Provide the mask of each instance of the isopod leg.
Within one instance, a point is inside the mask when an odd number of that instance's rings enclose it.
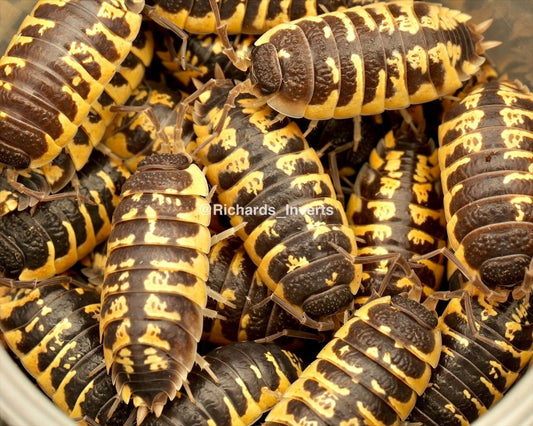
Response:
[[[448,248],[444,247],[444,248],[437,249],[423,255],[411,258],[411,261],[415,262],[419,260],[431,258],[440,255],[444,255],[448,260],[452,262],[470,283],[486,296],[489,301],[494,302],[506,302],[510,291],[504,290],[497,291],[489,289],[482,281],[478,274],[472,274],[459,258],[452,252]]]
[[[187,46],[188,34],[173,23],[164,17],[156,13],[154,7],[145,4],[144,10],[144,14],[159,25],[164,28],[168,29],[174,33],[182,40],[182,44],[180,50],[180,62],[183,69],[185,70],[187,65],[185,59],[187,50]]]
[[[41,191],[36,191],[28,187],[17,181],[18,172],[13,169],[7,169],[7,180],[10,186],[15,190],[35,200],[35,202],[30,202],[30,206],[34,207],[39,203],[52,201],[58,199],[76,197],[79,203],[85,203],[95,205],[94,201],[84,196],[77,190],[52,194]]]
[[[15,288],[28,289],[33,289],[52,285],[61,284],[71,284],[77,287],[82,288],[89,288],[94,289],[94,286],[84,281],[73,276],[67,275],[58,275],[53,277],[40,280],[36,279],[30,280],[18,280],[1,276],[0,277],[0,286]]]
[[[238,57],[234,49],[229,40],[227,30],[227,24],[222,24],[220,15],[220,11],[216,0],[210,0],[210,4],[216,21],[216,31],[222,42],[224,47],[223,51],[234,65],[237,68],[242,71],[248,70],[251,62],[247,59]]]

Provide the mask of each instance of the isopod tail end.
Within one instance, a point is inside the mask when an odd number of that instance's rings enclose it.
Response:
[[[152,410],[155,416],[158,418],[161,416],[163,409],[165,406],[168,400],[168,395],[164,392],[160,392],[154,399],[152,403]],[[139,421],[138,424],[140,424]]]
[[[141,406],[137,407],[136,420],[136,424],[140,426],[148,414],[148,407],[144,406]],[[156,413],[156,417],[159,417],[160,413],[161,414],[160,412],[158,416]]]
[[[476,33],[481,34],[485,33],[490,26],[492,25],[493,21],[492,17],[478,24],[472,24],[473,28]]]
[[[483,35],[492,24],[494,19],[488,19],[478,24],[468,24],[473,36],[476,48],[476,54],[480,55],[484,54],[488,50],[496,47],[500,45],[501,41],[485,40]]]
[[[502,42],[498,41],[490,40],[488,41],[482,41],[479,45],[482,51],[481,53],[483,53],[490,49],[494,48],[502,44]]]

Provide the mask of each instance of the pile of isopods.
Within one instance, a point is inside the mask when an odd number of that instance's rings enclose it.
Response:
[[[533,356],[533,309],[529,300],[533,283],[533,96],[524,82],[510,79],[484,54],[500,44],[485,37],[492,16],[473,24],[470,14],[435,3],[412,0],[222,1],[212,0],[39,0],[20,26],[0,60],[0,334],[3,344],[32,381],[65,413],[80,424],[125,425],[468,425],[486,413],[527,370]]]

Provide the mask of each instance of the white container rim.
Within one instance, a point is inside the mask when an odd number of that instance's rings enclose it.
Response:
[[[65,414],[34,385],[12,359],[5,349],[0,346],[0,418],[10,426],[73,426],[77,424]],[[474,422],[471,426],[533,426],[533,367],[504,395],[501,400],[484,415]]]

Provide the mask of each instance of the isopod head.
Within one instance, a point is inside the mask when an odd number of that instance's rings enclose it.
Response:
[[[270,43],[265,43],[253,48],[251,55],[252,55],[251,78],[252,83],[257,85],[263,95],[267,95],[275,93],[280,89],[282,81],[282,73],[276,47]]]

